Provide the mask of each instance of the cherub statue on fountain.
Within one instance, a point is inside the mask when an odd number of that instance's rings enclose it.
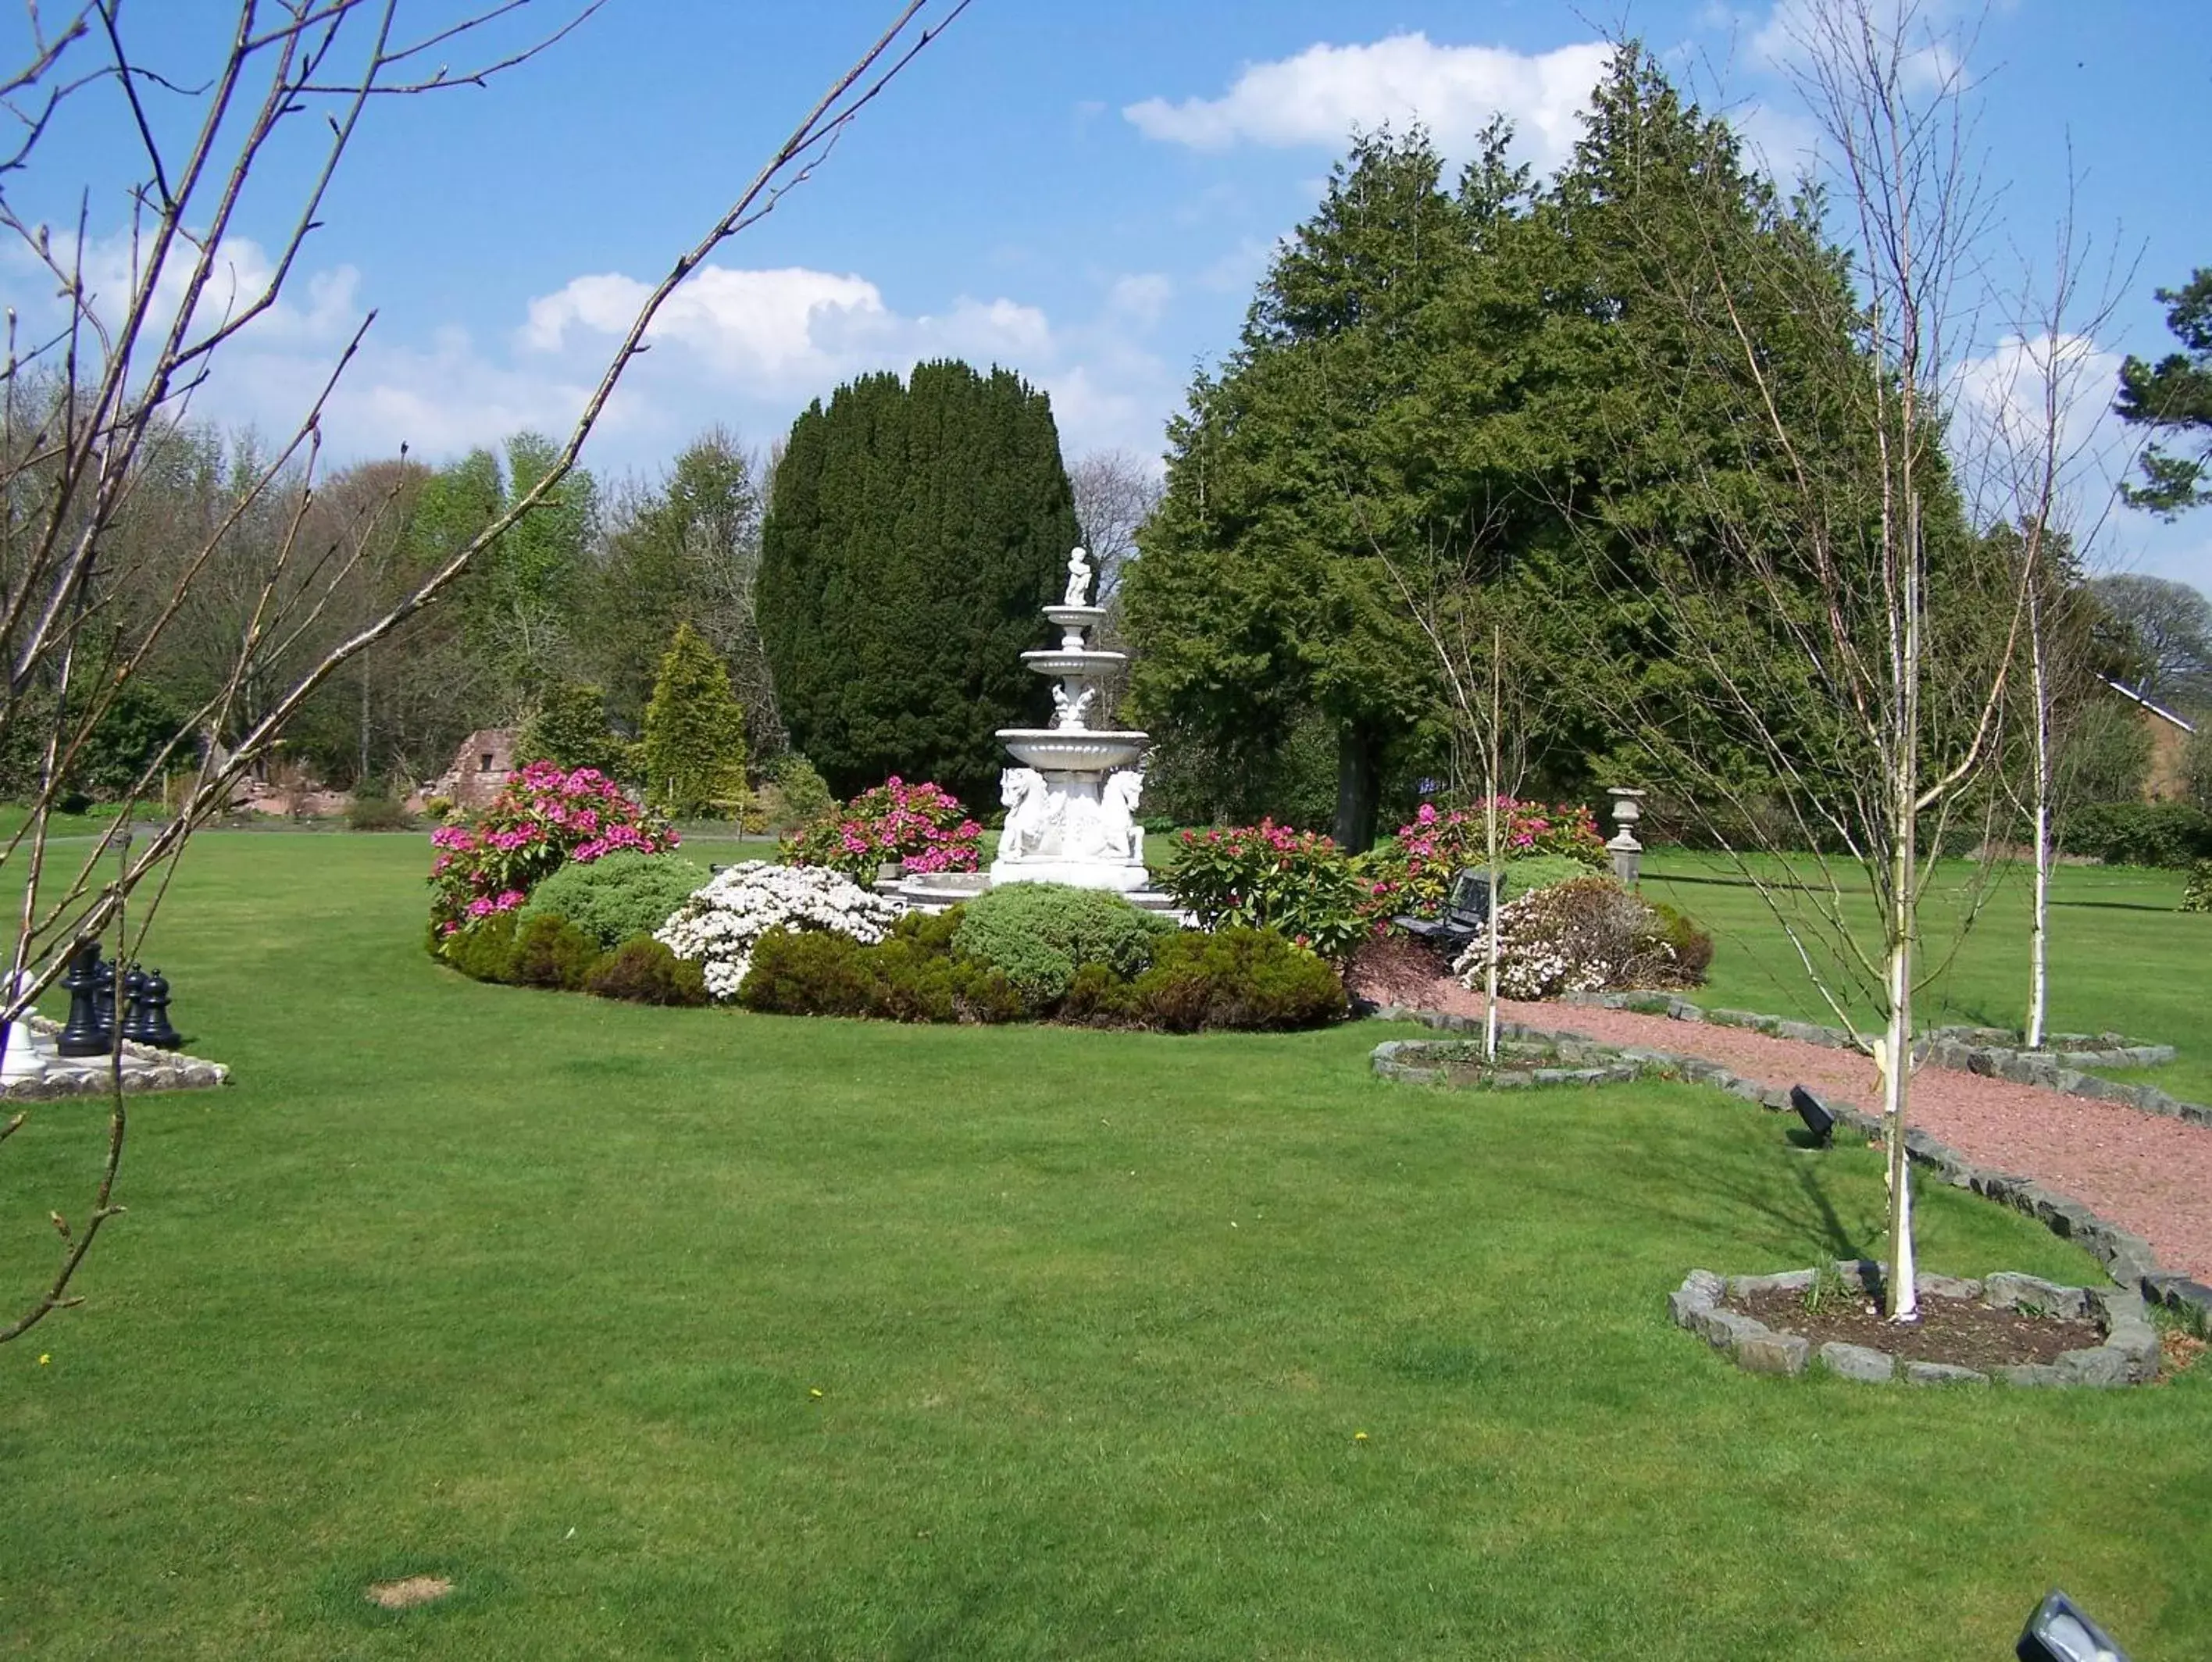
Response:
[[[1090,596],[1093,569],[1088,560],[1086,551],[1079,546],[1073,550],[1067,564],[1069,576],[1062,604],[1071,607],[1087,607],[1091,604]]]
[[[1085,686],[1072,697],[1062,684],[1052,688],[1052,697],[1055,711],[1055,728],[1066,731],[1080,731],[1085,728],[1087,712],[1096,699],[1098,688],[1095,686]]]

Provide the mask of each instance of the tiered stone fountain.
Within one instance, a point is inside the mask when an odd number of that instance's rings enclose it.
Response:
[[[1089,647],[1088,635],[1105,618],[1104,609],[1090,604],[1092,570],[1084,549],[1077,548],[1068,561],[1068,581],[1061,604],[1043,607],[1043,614],[1062,634],[1059,646],[1022,654],[1028,669],[1054,680],[1053,725],[1047,729],[1002,729],[997,735],[1018,763],[1002,773],[1001,798],[1007,812],[998,858],[989,871],[993,884],[1025,881],[1052,882],[1133,894],[1148,888],[1140,827],[1135,818],[1144,777],[1135,767],[1149,739],[1142,731],[1091,729],[1087,717],[1103,702],[1105,679],[1126,662],[1125,654]]]
[[[1027,668],[1054,681],[1054,716],[1048,728],[1000,730],[998,736],[1018,764],[1002,771],[1001,799],[1007,811],[996,858],[988,873],[916,873],[878,888],[915,909],[935,912],[997,885],[1022,882],[1048,882],[1121,892],[1135,904],[1188,921],[1167,895],[1149,887],[1141,828],[1136,819],[1144,777],[1137,767],[1150,737],[1142,731],[1092,729],[1088,717],[1103,704],[1106,679],[1127,660],[1123,653],[1090,648],[1087,638],[1106,616],[1105,609],[1090,604],[1093,570],[1084,549],[1077,548],[1068,560],[1068,579],[1062,603],[1041,609],[1061,635],[1059,646],[1023,653]]]

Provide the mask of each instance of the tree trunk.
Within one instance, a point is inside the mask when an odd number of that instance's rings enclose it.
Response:
[[[1490,734],[1485,754],[1486,853],[1489,887],[1486,937],[1485,1060],[1494,1065],[1498,1056],[1499,942],[1500,868],[1498,810],[1502,770],[1502,627],[1494,627],[1492,658]]]
[[[2051,858],[2051,802],[2050,709],[2039,597],[2031,585],[2027,604],[2034,712],[2034,856],[2029,1001],[2025,1032],[2025,1046],[2032,1050],[2042,1047],[2046,1017],[2048,895]]]
[[[1354,723],[1345,723],[1340,729],[1338,795],[1334,834],[1336,842],[1349,853],[1364,852],[1373,844],[1377,810],[1380,745],[1371,731]]]
[[[1918,767],[1922,610],[1922,559],[1917,500],[1908,490],[1905,497],[1899,638],[1896,642],[1896,713],[1891,726],[1888,916],[1885,919],[1887,1012],[1881,1080],[1890,1205],[1887,1314],[1893,1322],[1917,1320],[1917,1293],[1909,1163],[1905,1139],[1912,1049],[1912,981],[1917,930]]]

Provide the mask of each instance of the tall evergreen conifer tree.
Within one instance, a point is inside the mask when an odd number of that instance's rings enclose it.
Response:
[[[735,815],[746,796],[744,715],[732,690],[727,665],[688,622],[679,624],[660,663],[653,696],[646,709],[640,753],[647,799],[672,817],[696,817],[717,811]]]
[[[1037,608],[1058,597],[1065,560],[1079,535],[1048,397],[1002,368],[983,376],[962,362],[919,364],[907,382],[889,373],[862,377],[800,415],[777,470],[764,536],[757,596],[758,628],[790,737],[842,797],[897,775],[933,779],[971,803],[986,800],[1002,763],[996,729],[1043,723],[1049,688],[1020,663],[1020,652],[1049,645]]]

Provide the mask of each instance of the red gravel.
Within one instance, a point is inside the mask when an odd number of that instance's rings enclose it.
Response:
[[[2148,1240],[2162,1268],[2212,1283],[2212,1129],[2139,1110],[1930,1065],[1915,1075],[1908,1112],[1911,1122],[1980,1165],[2023,1176],[2084,1204],[2106,1220]],[[1577,1032],[1602,1042],[1638,1045],[1705,1058],[1768,1086],[1805,1085],[1814,1092],[1872,1111],[1877,1098],[1871,1060],[1851,1052],[1735,1028],[1600,1008],[1500,999],[1500,1015],[1535,1027]],[[1355,996],[1443,1013],[1480,1017],[1483,997],[1396,954],[1377,955],[1357,963],[1348,981]]]

